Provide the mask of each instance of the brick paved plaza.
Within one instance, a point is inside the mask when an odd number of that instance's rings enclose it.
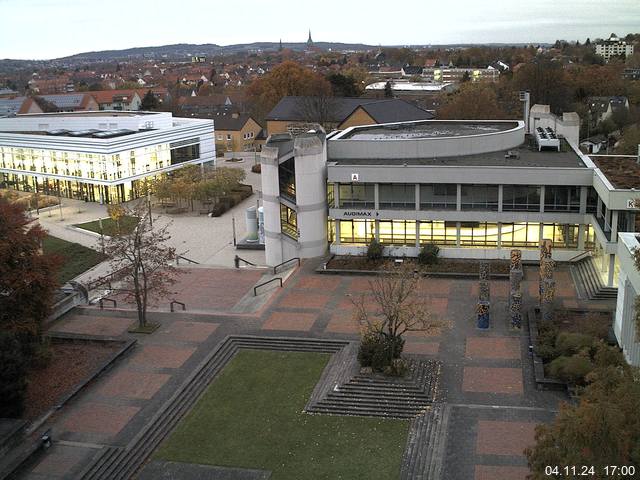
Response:
[[[323,275],[314,273],[317,262],[309,261],[291,275],[283,289],[273,289],[270,298],[252,313],[234,314],[233,308],[263,275],[265,271],[195,268],[181,277],[177,289],[187,305],[187,312],[150,314],[161,325],[152,335],[127,334],[127,327],[136,321],[133,312],[85,308],[63,317],[51,329],[61,332],[137,338],[138,343],[130,353],[105,373],[46,425],[53,429],[54,446],[21,476],[29,479],[72,478],[87,465],[101,445],[125,446],[145,425],[210,352],[229,334],[244,334],[344,339],[358,339],[359,327],[353,318],[353,299],[369,290],[369,278],[358,276]],[[522,449],[532,444],[535,425],[552,419],[563,394],[536,390],[528,356],[528,342],[525,334],[508,329],[506,310],[507,280],[491,280],[492,318],[489,331],[475,329],[474,310],[478,282],[471,279],[429,279],[424,280],[432,315],[450,322],[450,327],[429,336],[422,333],[407,334],[405,353],[443,361],[439,400],[451,405],[451,417],[447,433],[443,478],[449,480],[487,479],[524,480],[528,471]],[[579,304],[574,287],[567,272],[559,271],[559,305]],[[534,274],[528,274],[523,285],[528,304],[533,304],[537,290]]]

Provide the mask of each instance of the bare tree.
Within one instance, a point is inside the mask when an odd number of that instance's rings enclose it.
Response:
[[[125,285],[121,290],[124,294],[126,299],[135,301],[137,309],[139,328],[144,329],[147,325],[146,315],[150,294],[161,296],[169,293],[168,287],[175,283],[175,278],[179,271],[169,263],[175,258],[175,249],[165,244],[171,238],[167,231],[168,225],[158,228],[151,228],[149,212],[142,201],[133,208],[125,208],[126,214],[139,219],[133,230],[129,233],[114,235],[105,240],[105,251],[111,259],[111,265],[114,270],[122,272]]]
[[[327,95],[321,95],[317,96],[310,96],[300,97],[297,101],[297,109],[299,113],[305,121],[311,124],[315,123],[321,125],[327,132],[331,131],[336,123],[336,116],[338,105],[337,101],[334,97]]]
[[[384,358],[384,365],[371,365],[377,368],[393,365],[395,360],[399,358],[404,344],[402,337],[408,331],[420,331],[430,335],[445,326],[445,322],[432,316],[429,311],[429,304],[423,282],[420,276],[409,267],[402,267],[396,271],[383,274],[369,281],[370,290],[368,294],[364,293],[359,297],[352,300],[355,307],[354,316],[363,329],[363,335],[359,357],[363,366],[368,366],[369,360],[363,360],[370,357],[365,353],[369,347],[363,344],[368,343],[378,344]]]

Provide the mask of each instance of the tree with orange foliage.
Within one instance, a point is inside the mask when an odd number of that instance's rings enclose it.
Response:
[[[252,114],[260,120],[263,120],[270,110],[285,96],[310,96],[327,97],[331,95],[331,85],[325,78],[293,61],[285,61],[274,68],[267,74],[251,83],[247,92],[249,100],[252,105]]]
[[[439,119],[504,119],[508,117],[504,110],[500,107],[495,91],[489,84],[466,82],[455,92],[446,96],[444,100],[444,105],[438,109],[437,114]]]

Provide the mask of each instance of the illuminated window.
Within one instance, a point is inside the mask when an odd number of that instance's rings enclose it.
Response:
[[[543,224],[543,239],[548,239],[552,240],[554,248],[566,248],[575,249],[578,245],[578,225],[572,224]]]
[[[334,203],[335,198],[334,195],[334,184],[332,183],[328,183],[327,186],[327,199],[328,207],[330,208],[334,208],[335,204]]]
[[[416,222],[412,221],[398,220],[394,221],[388,220],[381,220],[379,223],[379,239],[381,244],[415,246],[416,238]]]
[[[497,246],[498,234],[498,225],[495,223],[473,222],[462,222],[460,230],[460,245],[463,247],[493,247]]]
[[[539,246],[540,242],[540,224],[536,222],[522,222],[520,223],[503,223],[501,227],[501,243],[502,247],[530,247],[535,248]]]
[[[455,222],[431,221],[420,221],[419,236],[420,234],[420,244],[433,243],[439,245],[451,245],[455,246],[457,242],[457,227]]]
[[[279,187],[280,195],[294,202],[296,201],[295,169],[295,162],[294,158],[291,158],[279,165],[278,173],[279,175]]]
[[[297,221],[297,216],[296,211],[283,204],[280,204],[281,222],[281,232],[292,238],[297,240],[298,236]]]
[[[340,243],[369,244],[375,237],[375,220],[340,220]]]

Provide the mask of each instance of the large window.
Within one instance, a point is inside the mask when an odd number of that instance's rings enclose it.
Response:
[[[460,228],[460,246],[465,247],[493,247],[497,246],[498,234],[498,226],[496,223],[474,222],[462,222]]]
[[[297,217],[296,211],[283,204],[280,204],[281,222],[281,232],[292,238],[297,240],[298,236]]]
[[[339,204],[340,208],[349,208],[372,209],[375,207],[375,198],[374,184],[340,184],[339,189]]]
[[[586,212],[589,213],[596,214],[597,210],[598,199],[598,195],[594,187],[588,187]]]
[[[462,210],[485,210],[498,211],[498,185],[461,185],[461,206]]]
[[[415,184],[379,184],[379,209],[415,209]]]
[[[457,184],[426,184],[424,185],[420,185],[420,209],[425,210],[437,209],[456,210],[457,208]]]
[[[195,144],[177,148],[171,149],[171,165],[182,163],[188,161],[195,160],[199,159],[200,155],[200,144]]]
[[[278,169],[279,179],[279,188],[280,196],[284,197],[294,202],[296,201],[295,167],[295,161],[293,157],[280,164]]]
[[[328,207],[330,208],[334,208],[335,204],[334,184],[332,183],[328,183],[327,186],[327,199]]]
[[[579,226],[574,224],[543,224],[543,239],[548,239],[552,240],[554,248],[563,248],[576,249],[578,245],[578,234]]]
[[[420,221],[419,235],[420,235],[420,244],[433,243],[439,245],[451,245],[455,246],[457,243],[457,227],[455,222],[431,221]]]
[[[556,211],[579,212],[580,208],[580,187],[572,186],[545,186],[545,200],[544,211]]]
[[[520,223],[503,223],[501,226],[501,243],[502,247],[522,247],[535,248],[539,246],[540,242],[540,224],[536,222],[522,222]]]
[[[415,246],[416,240],[416,222],[412,221],[396,220],[398,221],[382,220],[379,223],[379,237],[380,243],[390,245],[402,245]]]
[[[538,186],[533,186],[505,185],[503,188],[503,211],[539,211],[540,207],[540,194],[541,188]]]
[[[340,243],[369,244],[375,237],[375,220],[340,220]]]

